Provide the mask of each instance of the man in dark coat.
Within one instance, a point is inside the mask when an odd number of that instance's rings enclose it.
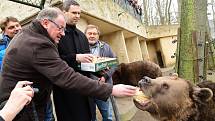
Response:
[[[90,77],[90,73],[88,72],[81,71],[77,68],[79,63],[82,62],[91,62],[93,58],[93,54],[90,54],[89,44],[87,39],[84,33],[77,29],[76,26],[77,22],[80,20],[80,15],[81,11],[80,6],[76,1],[70,0],[68,0],[63,3],[63,9],[67,22],[66,28],[65,35],[60,41],[58,45],[58,47],[59,53],[62,59],[66,61],[68,65],[74,69],[75,71],[80,73],[88,77]],[[73,91],[69,91],[62,88],[54,85],[53,88],[53,95],[56,113],[58,121],[71,121],[72,118],[75,121],[91,121],[93,115],[92,114],[93,107],[94,103],[92,99],[85,95],[81,94],[79,93],[81,92]]]
[[[52,87],[52,84],[54,84],[65,89],[69,91],[75,91],[79,92],[84,95],[95,97],[104,100],[106,100],[111,94],[117,96],[133,96],[136,88],[132,86],[126,85],[117,85],[103,84],[91,79],[76,72],[63,61],[60,57],[57,48],[57,43],[59,43],[60,38],[65,35],[64,31],[66,24],[63,12],[59,9],[55,8],[46,8],[41,10],[36,19],[27,27],[22,29],[11,41],[6,51],[5,57],[3,61],[2,78],[0,85],[0,103],[5,102],[8,98],[12,89],[16,86],[17,81],[24,80],[33,81],[33,87],[39,89],[39,93],[34,95],[33,102],[25,107],[14,120],[17,121],[43,121],[44,119],[46,105],[49,98]]]

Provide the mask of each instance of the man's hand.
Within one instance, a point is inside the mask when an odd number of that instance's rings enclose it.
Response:
[[[29,85],[33,84],[31,83],[33,82],[25,81],[21,81],[17,83],[15,87],[12,91],[10,96],[6,104],[0,112],[0,115],[7,121],[11,120],[22,110],[25,105],[29,104],[32,99],[33,95],[34,97],[34,92],[32,88]]]
[[[93,59],[93,55],[91,54],[76,54],[76,61],[84,63],[91,63]]]
[[[135,95],[137,88],[138,87],[130,86],[131,85],[117,84],[119,85],[114,85],[112,91],[112,95],[118,97],[133,96]]]

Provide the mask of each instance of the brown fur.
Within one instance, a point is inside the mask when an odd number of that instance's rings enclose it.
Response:
[[[155,78],[163,75],[162,74],[160,67],[156,64],[152,62],[148,61],[135,61],[137,62],[127,63],[121,63],[118,67],[114,73],[112,77],[113,79],[113,84],[117,84],[121,83],[131,85],[136,86],[138,85],[138,81],[145,76],[152,77],[150,78]]]
[[[140,87],[144,94],[148,96],[150,100],[149,101],[148,103],[139,102],[135,100],[134,101],[135,105],[140,109],[144,111],[148,111],[152,116],[160,121],[215,121],[215,98],[212,93],[215,93],[215,83],[208,81],[202,82],[197,85],[199,86],[196,86],[185,80],[178,77],[174,75],[172,76],[159,77],[155,79],[152,79],[148,77],[144,77],[139,83]]]

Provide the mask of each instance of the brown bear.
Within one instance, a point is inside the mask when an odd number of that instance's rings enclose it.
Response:
[[[147,76],[151,78],[155,78],[163,75],[162,74],[160,67],[156,64],[152,62],[148,61],[135,61],[137,62],[126,63],[122,63],[119,65],[118,66],[116,70],[113,74],[112,76],[113,82],[113,84],[121,84],[119,83],[126,84],[135,86],[139,86],[138,85],[139,80],[143,78],[145,76]]]
[[[141,98],[138,100],[134,98],[134,102],[137,108],[141,110],[149,112],[154,118],[159,120],[160,121],[215,121],[215,97],[213,94],[215,90],[215,83],[210,81],[203,81],[196,85],[192,84],[191,82],[178,77],[176,74],[171,75],[173,76],[169,76],[159,77],[155,79],[152,79],[148,77],[144,77],[139,83],[140,89],[144,94],[146,98],[142,98],[145,100],[140,100]]]

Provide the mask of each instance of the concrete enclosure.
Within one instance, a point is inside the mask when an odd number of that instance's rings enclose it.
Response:
[[[101,32],[101,36],[100,39],[110,44],[112,48],[117,55],[119,63],[125,62],[126,63],[141,60],[150,60],[158,64],[162,67],[168,67],[174,65],[175,59],[174,54],[176,50],[177,44],[171,41],[177,40],[177,33],[178,25],[164,26],[155,26],[145,27],[143,23],[132,15],[130,14],[129,10],[131,10],[129,5],[123,0],[75,0],[80,3],[82,10],[81,19],[78,25],[78,28],[83,31],[88,24],[93,24],[98,26]],[[12,16],[17,17],[21,21],[23,25],[28,24],[37,14],[40,10],[37,8],[30,7],[22,4],[13,2],[6,0],[2,0],[0,6],[0,17],[3,18],[7,16]],[[45,6],[62,6],[62,0],[54,0],[52,1],[47,1]],[[130,8],[125,11],[125,7]],[[121,6],[124,5],[124,7]]]

